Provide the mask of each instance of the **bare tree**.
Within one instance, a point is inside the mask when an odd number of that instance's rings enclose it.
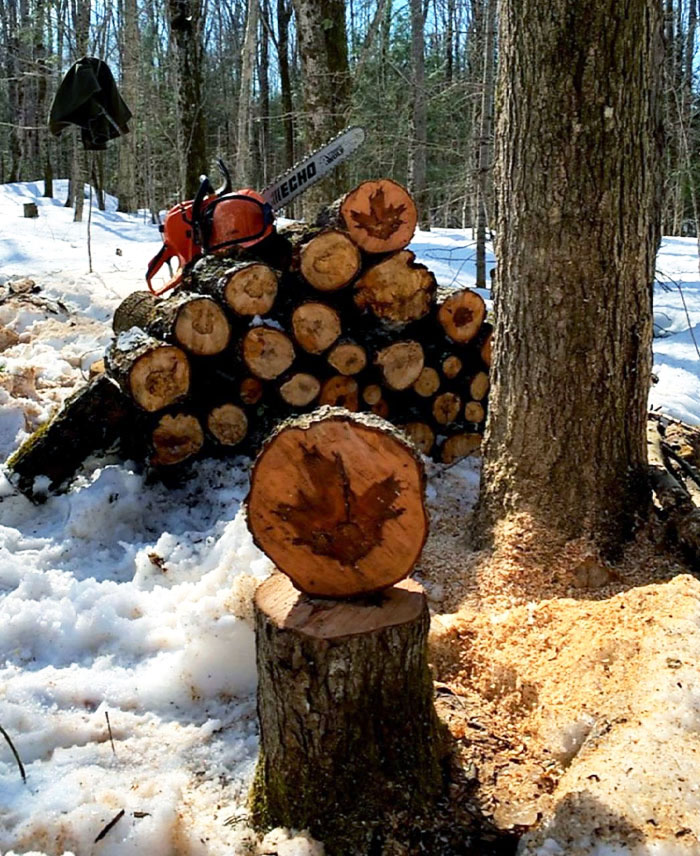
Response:
[[[511,514],[527,515],[536,527],[546,528],[552,539],[586,537],[613,554],[648,507],[646,420],[651,364],[652,309],[651,294],[659,235],[661,127],[662,22],[658,0],[631,0],[622,7],[614,0],[503,0],[499,46],[501,101],[498,140],[499,207],[495,312],[495,348],[480,513],[488,532]]]

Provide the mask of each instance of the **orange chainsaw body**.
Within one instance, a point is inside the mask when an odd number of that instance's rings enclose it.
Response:
[[[243,189],[233,193],[211,194],[199,200],[191,200],[177,204],[167,212],[162,228],[164,242],[162,248],[149,264],[146,277],[149,289],[157,296],[181,284],[184,266],[202,254],[224,249],[234,245],[244,248],[254,246],[272,233],[274,226],[274,216],[270,207],[259,193],[251,189]],[[174,276],[160,288],[156,288],[153,283],[154,278],[163,265],[177,256],[178,269]]]

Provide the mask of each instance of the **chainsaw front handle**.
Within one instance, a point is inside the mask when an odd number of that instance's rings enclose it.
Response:
[[[157,255],[149,262],[147,270],[146,278],[149,290],[156,296],[160,295],[179,285],[182,279],[184,265],[186,262],[175,250],[164,243]],[[176,256],[178,259],[178,269],[174,276],[160,288],[156,289],[153,284],[152,280],[164,265]]]

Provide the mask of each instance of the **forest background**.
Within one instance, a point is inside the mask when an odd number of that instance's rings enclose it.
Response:
[[[310,214],[314,205],[332,199],[364,178],[388,176],[407,185],[419,202],[422,226],[474,227],[482,245],[489,225],[495,222],[491,174],[495,69],[498,63],[497,0],[139,0],[0,0],[0,183],[45,179],[45,195],[53,196],[53,177],[70,177],[74,189],[90,178],[102,200],[104,190],[118,196],[121,211],[149,210],[155,221],[159,211],[193,195],[201,173],[216,175],[215,160],[221,156],[232,168],[238,185],[260,189],[309,150],[351,123],[363,124],[369,132],[363,151],[328,182],[286,215]],[[665,121],[667,132],[663,234],[697,234],[700,148],[696,70],[697,0],[665,0]],[[74,61],[85,55],[95,55],[107,62],[133,115],[129,134],[99,153],[83,152],[77,130],[51,137],[46,118],[61,77]],[[84,195],[71,192],[66,200],[80,220]],[[477,258],[477,280],[485,284],[484,252]]]

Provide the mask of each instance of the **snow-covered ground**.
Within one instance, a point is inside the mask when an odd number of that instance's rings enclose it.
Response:
[[[247,464],[242,461],[203,461],[187,483],[175,490],[148,483],[128,463],[90,460],[71,491],[34,507],[0,475],[0,724],[11,738],[26,769],[26,784],[8,744],[0,737],[0,852],[169,856],[175,852],[211,856],[264,852],[240,820],[256,754],[254,645],[249,613],[251,591],[271,567],[252,543],[239,508],[247,489]],[[111,313],[124,295],[144,287],[145,266],[160,246],[160,234],[147,218],[118,214],[112,198],[106,212],[92,211],[91,242],[93,273],[88,273],[86,224],[73,224],[71,211],[62,207],[66,183],[56,182],[57,200],[41,199],[41,184],[0,185],[0,295],[7,278],[30,277],[39,289],[22,299],[0,300],[0,460],[4,458],[81,383],[91,362],[100,357],[109,340]],[[655,372],[660,380],[651,393],[651,406],[700,425],[700,359],[692,337],[700,338],[700,280],[695,239],[668,238],[660,253],[656,305]],[[416,235],[412,248],[444,285],[474,284],[474,250],[469,233],[439,229]],[[431,480],[428,497],[437,509],[441,491],[458,488],[473,502],[477,483],[475,463],[467,462],[450,471],[450,480]],[[280,856],[312,854],[312,847],[301,839],[274,845]],[[22,202],[37,201],[39,218],[23,219]],[[98,843],[99,833],[123,810],[123,815]]]

